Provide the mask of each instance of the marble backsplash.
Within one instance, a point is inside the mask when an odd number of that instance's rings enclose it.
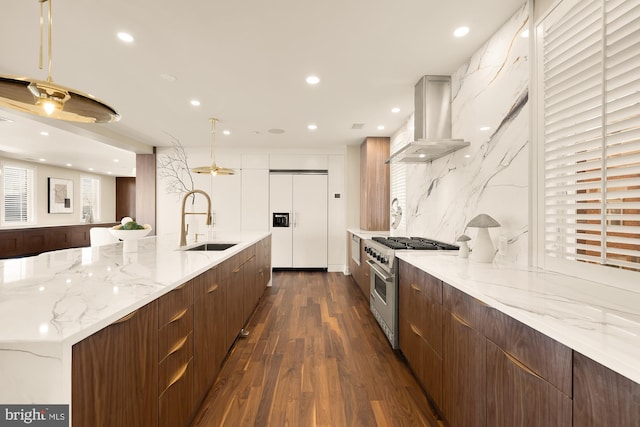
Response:
[[[496,219],[502,227],[489,229],[496,249],[503,248],[495,259],[525,266],[528,262],[529,187],[529,116],[528,87],[530,78],[529,39],[521,35],[528,26],[529,6],[526,2],[521,9],[493,35],[472,58],[452,75],[452,136],[470,141],[470,146],[428,164],[406,164],[404,172],[395,165],[392,180],[392,196],[402,193],[398,180],[406,182],[404,190],[406,223],[401,224],[401,231],[409,235],[428,237],[447,242],[453,242],[463,233],[471,237],[471,249],[476,235],[476,229],[465,229],[468,222],[479,213],[485,213]],[[408,142],[413,135],[413,118],[392,137],[392,152]]]

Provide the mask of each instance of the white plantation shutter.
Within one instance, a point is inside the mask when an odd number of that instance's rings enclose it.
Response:
[[[3,198],[2,223],[8,225],[29,224],[34,222],[34,190],[33,186],[34,178],[34,174],[33,170],[28,168],[4,165],[2,169],[3,189]]]
[[[545,18],[538,30],[538,43],[541,65],[542,98],[544,105],[542,117],[544,145],[544,257],[553,265],[554,260],[586,262],[640,271],[640,2],[625,0],[565,0]]]

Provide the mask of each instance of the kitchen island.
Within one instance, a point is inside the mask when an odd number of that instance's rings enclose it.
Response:
[[[104,246],[63,250],[44,253],[38,256],[0,261],[0,392],[0,401],[4,404],[70,404],[72,400],[72,354],[73,346],[178,288],[220,264],[247,252],[268,243],[269,272],[261,271],[266,280],[270,280],[270,235],[263,232],[240,232],[236,233],[214,233],[208,241],[236,243],[231,248],[220,251],[198,251],[180,250],[177,235],[149,237],[138,240],[136,252],[125,252],[123,242]]]

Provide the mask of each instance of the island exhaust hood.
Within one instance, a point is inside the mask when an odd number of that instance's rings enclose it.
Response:
[[[425,75],[415,85],[415,121],[414,140],[393,154],[384,162],[423,163],[428,162],[470,145],[470,143],[460,139],[451,139],[451,76],[433,76]]]

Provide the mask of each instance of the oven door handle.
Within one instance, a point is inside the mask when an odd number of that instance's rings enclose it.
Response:
[[[377,275],[381,277],[385,282],[389,282],[393,280],[393,277],[388,275],[377,266],[372,260],[369,259],[366,261],[376,274]]]

